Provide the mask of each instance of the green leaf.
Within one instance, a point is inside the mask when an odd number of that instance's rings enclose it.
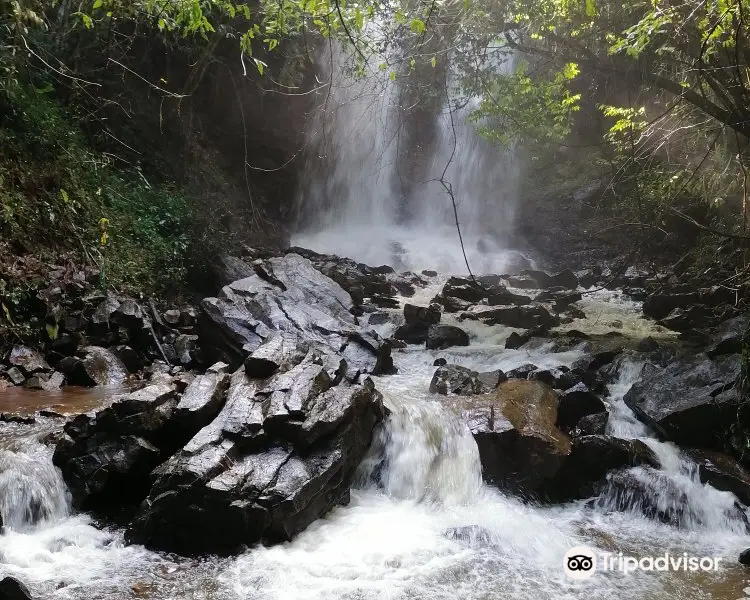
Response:
[[[431,65],[434,69],[436,66],[436,62],[437,64],[436,58],[434,55],[431,59]]]
[[[391,81],[395,81],[396,79],[396,73],[395,71],[391,71],[390,74],[390,79]]]
[[[103,0],[95,0],[94,4],[93,5],[93,9],[97,9],[101,7],[103,4]]]
[[[411,31],[417,34],[422,34],[425,30],[425,24],[422,20],[414,18],[410,23],[410,27]]]

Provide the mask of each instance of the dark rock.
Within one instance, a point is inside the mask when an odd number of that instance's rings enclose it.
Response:
[[[750,475],[737,461],[723,453],[705,450],[692,449],[684,451],[698,466],[698,472],[701,483],[710,485],[718,490],[731,492],[745,505],[750,507]]]
[[[659,293],[653,294],[644,301],[642,309],[645,315],[655,320],[659,320],[668,316],[674,309],[687,307],[696,304],[700,301],[699,296],[697,292],[671,294],[669,293]]]
[[[659,349],[659,344],[653,337],[649,336],[641,340],[640,340],[636,346],[636,350],[643,352],[653,352]]]
[[[18,368],[27,377],[37,373],[48,373],[53,370],[40,353],[26,346],[13,346],[9,354],[7,361],[10,366]]]
[[[395,338],[413,344],[417,344],[426,343],[428,336],[428,332],[431,326],[439,323],[441,319],[441,312],[434,304],[429,307],[421,307],[410,304],[405,304],[404,311],[405,324],[396,329],[394,336]]]
[[[584,383],[580,383],[565,391],[559,398],[557,426],[564,431],[569,431],[573,429],[583,417],[599,413],[606,412],[606,407],[600,398],[594,394]]]
[[[585,379],[589,379],[586,372],[582,369],[578,368],[574,368],[562,373],[558,376],[553,385],[555,388],[564,391],[570,389],[579,384],[583,383]]]
[[[431,325],[428,330],[427,334],[426,345],[427,349],[444,349],[456,346],[469,346],[469,337],[467,333],[458,327],[450,325]]]
[[[558,273],[552,277],[552,281],[553,285],[554,285],[569,289],[576,289],[578,286],[578,280],[575,274],[569,268]]]
[[[506,380],[504,373],[499,371],[480,373],[461,366],[449,364],[451,365],[440,366],[435,372],[431,381],[429,389],[430,393],[435,393],[443,395],[467,395],[482,394],[491,392],[502,382]]]
[[[125,382],[128,377],[128,371],[123,363],[114,352],[105,348],[94,346],[87,346],[80,350],[81,357],[80,366],[86,374],[96,385],[114,387],[120,385]]]
[[[357,324],[351,310],[353,306],[351,298],[340,286],[317,270],[309,261],[295,254],[289,254],[281,258],[270,259],[264,266],[266,276],[254,275],[224,287],[218,298],[206,298],[201,305],[203,312],[200,322],[202,348],[210,355],[236,365],[249,356],[257,357],[255,352],[271,338],[283,331],[285,339],[296,336],[305,340],[305,345],[326,348],[335,353],[342,352],[347,362],[347,377],[353,379],[363,372],[376,374],[391,371],[390,346],[378,338],[376,334],[364,331]]]
[[[443,306],[444,311],[447,313],[454,313],[468,310],[472,306],[471,302],[450,296],[443,296],[442,294],[437,296],[432,301]]]
[[[441,313],[439,309],[435,304],[428,307],[422,307],[406,303],[403,310],[405,322],[410,325],[413,324],[418,324],[428,326],[440,323],[441,317]]]
[[[648,363],[643,369],[639,379],[625,395],[624,400],[638,418],[654,430],[663,438],[682,445],[720,449],[722,444],[721,438],[730,428],[736,416],[738,396],[735,386],[741,371],[741,360],[739,355],[719,356],[714,361],[702,355],[673,362],[663,370]]]
[[[53,461],[61,470],[72,495],[74,505],[84,510],[108,510],[112,505],[120,506],[139,502],[147,494],[150,483],[149,474],[174,447],[183,441],[171,425],[176,404],[174,388],[170,385],[152,384],[136,392],[119,397],[109,406],[93,414],[82,414],[69,421],[64,427],[65,435],[56,447]]]
[[[420,273],[422,273],[422,275],[429,277],[436,277],[438,273],[436,271],[432,270],[424,270]]]
[[[382,399],[368,379],[364,385],[340,384],[331,388],[324,369],[313,358],[290,371],[274,375],[267,383],[247,379],[241,371],[233,375],[225,406],[213,422],[197,434],[187,445],[154,472],[154,483],[148,498],[128,530],[128,538],[131,542],[185,554],[219,553],[226,554],[263,539],[271,542],[287,540],[336,505],[347,502],[351,479],[369,444],[374,426],[382,416]]]
[[[678,308],[674,309],[665,317],[657,321],[658,324],[668,329],[681,332],[689,332],[697,328],[705,327],[711,325],[717,321],[717,317],[710,308],[703,305],[693,305],[686,309]]]
[[[174,417],[183,427],[192,431],[199,429],[202,424],[209,423],[217,415],[224,403],[224,394],[229,384],[229,375],[222,370],[226,367],[214,365],[213,370],[208,371],[203,375],[199,375],[187,386],[176,407]]]
[[[604,435],[588,435],[574,438],[572,442],[572,449],[564,464],[553,479],[549,481],[541,492],[547,499],[556,502],[567,502],[596,495],[603,488],[605,476],[611,471],[638,465],[646,465],[659,468],[659,461],[653,452],[640,440],[626,440]]]
[[[585,436],[592,435],[601,435],[605,433],[609,415],[609,412],[600,412],[582,417],[574,429],[577,435],[581,435]]]
[[[477,319],[488,325],[505,325],[511,327],[522,329],[547,328],[555,326],[559,323],[559,319],[550,314],[543,306],[515,306],[514,307],[481,309],[464,313],[462,314],[462,318]]]
[[[509,336],[506,340],[505,345],[505,349],[517,349],[521,347],[527,343],[532,339],[533,335],[529,330],[520,334],[514,331]]]
[[[748,548],[740,553],[738,560],[739,563],[746,566],[750,566],[750,548]]]
[[[139,354],[139,353],[129,346],[125,345],[119,345],[112,348],[111,349],[124,365],[130,373],[137,373],[144,365],[144,360]]]
[[[563,288],[551,288],[553,289],[543,291],[534,298],[534,302],[541,302],[554,303],[556,310],[560,311],[566,308],[570,305],[581,300],[583,296],[577,292],[572,292]]]
[[[377,312],[369,315],[368,322],[367,320],[368,325],[382,325],[391,322],[391,315],[387,313],[383,312]]]
[[[488,291],[470,279],[455,277],[451,277],[444,286],[441,295],[444,298],[453,298],[467,302],[471,304],[476,303],[489,296]]]
[[[64,382],[64,375],[59,372],[54,372],[49,375],[41,373],[33,376],[26,380],[25,387],[32,389],[36,389],[46,391],[55,391],[60,389]]]
[[[0,582],[0,600],[33,600],[30,592],[26,586],[17,580],[11,577],[4,577]]]
[[[441,357],[442,358],[438,358],[434,361],[433,366],[443,366],[447,365],[447,361],[446,359]]]
[[[36,423],[36,420],[34,416],[17,414],[5,413],[0,413],[0,422],[13,423],[28,425]]]
[[[487,302],[489,306],[505,306],[509,305],[522,306],[530,304],[532,299],[528,296],[516,294],[508,290],[503,286],[495,286],[489,291],[489,295],[487,297]]]
[[[747,317],[740,316],[729,320],[721,325],[713,335],[710,345],[706,350],[706,354],[711,358],[723,355],[740,353],[742,350],[742,339],[744,332],[747,327]]]
[[[538,370],[537,366],[530,363],[527,363],[511,370],[506,373],[508,379],[528,379],[530,375]]]
[[[599,352],[592,355],[583,357],[572,364],[574,369],[578,368],[584,371],[596,371],[611,363],[623,352],[623,348],[615,348],[615,349]]]
[[[534,495],[543,488],[545,483],[555,477],[571,450],[570,439],[555,426],[557,415],[557,397],[553,390],[541,382],[512,380],[501,384],[494,393],[462,399],[460,406],[463,419],[468,425],[477,443],[485,480],[499,487],[525,496]]]
[[[25,377],[19,368],[15,367],[11,367],[5,374],[8,379],[15,385],[22,385],[25,381]]]

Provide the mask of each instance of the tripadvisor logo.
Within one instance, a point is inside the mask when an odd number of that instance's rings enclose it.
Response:
[[[597,557],[594,551],[589,548],[582,546],[578,546],[570,549],[566,552],[563,562],[563,567],[566,574],[569,578],[574,579],[581,580],[590,578],[596,572],[597,562]]]
[[[582,580],[590,578],[597,570],[604,571],[618,571],[627,575],[638,570],[643,571],[717,571],[722,557],[705,557],[690,556],[686,553],[675,555],[668,552],[658,556],[644,556],[639,558],[625,555],[621,552],[616,554],[609,552],[598,553],[590,548],[583,546],[578,546],[567,550],[563,560],[563,568],[567,576],[572,579]]]

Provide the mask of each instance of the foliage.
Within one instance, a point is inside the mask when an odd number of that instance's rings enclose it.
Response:
[[[0,159],[0,229],[3,239],[28,250],[41,248],[78,249],[89,263],[101,267],[104,252],[107,256],[107,279],[109,285],[121,290],[164,293],[181,289],[185,271],[189,266],[185,251],[189,243],[193,224],[190,205],[185,196],[169,185],[152,185],[138,169],[117,169],[109,158],[90,150],[82,133],[76,128],[74,115],[65,112],[50,96],[29,85],[20,84],[0,97],[0,144],[3,148]],[[101,219],[108,220],[106,248],[101,242],[104,234],[100,229]]]

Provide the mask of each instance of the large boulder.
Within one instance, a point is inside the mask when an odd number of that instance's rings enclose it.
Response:
[[[426,346],[427,349],[444,349],[456,346],[469,346],[469,336],[464,330],[458,327],[450,325],[431,325],[427,331]]]
[[[31,593],[25,585],[19,581],[11,577],[4,577],[0,582],[0,600],[32,600]]]
[[[606,407],[601,399],[595,394],[583,383],[579,383],[565,391],[561,394],[559,399],[557,425],[564,431],[568,432],[578,425],[579,421],[585,417],[596,414],[606,412]]]
[[[713,361],[704,354],[677,361],[662,369],[648,363],[644,366],[639,379],[625,395],[624,400],[640,420],[653,429],[663,438],[682,445],[718,449],[722,447],[722,439],[736,418],[738,392],[735,386],[741,371],[741,359],[739,355],[718,356]]]
[[[489,393],[496,389],[498,385],[508,379],[501,370],[480,373],[462,366],[450,364],[441,366],[435,371],[429,387],[429,392],[444,395],[472,395]]]
[[[177,404],[175,387],[167,384],[153,384],[135,392],[117,398],[107,407],[94,413],[81,414],[66,423],[63,436],[55,450],[53,461],[61,470],[72,496],[73,504],[80,509],[107,512],[111,506],[124,506],[140,502],[149,489],[149,473],[188,437],[190,432],[180,432],[173,423]]]
[[[263,540],[273,542],[288,540],[337,504],[347,504],[352,477],[370,443],[374,428],[383,416],[382,398],[368,378],[361,384],[353,384],[339,378],[332,362],[312,351],[300,364],[265,379],[250,379],[242,368],[233,375],[224,407],[218,416],[198,433],[178,452],[154,471],[152,489],[128,529],[128,540],[158,549],[187,554],[230,553],[245,545]]]
[[[127,380],[129,374],[128,370],[116,353],[108,349],[96,346],[88,346],[79,351],[81,359],[80,367],[94,384],[101,386],[114,387],[121,385]]]
[[[486,300],[490,306],[514,305],[519,306],[531,303],[530,297],[512,292],[505,287],[498,278],[484,277],[477,279],[472,279],[456,277],[451,277],[445,284],[441,293],[435,300],[445,307],[446,312],[456,312],[467,309],[470,305]]]
[[[720,452],[705,450],[691,449],[684,452],[697,464],[700,481],[705,484],[709,484],[718,490],[732,492],[745,506],[750,506],[750,475],[736,460]]]
[[[429,330],[431,326],[439,324],[441,319],[441,313],[438,306],[434,305],[427,307],[418,306],[406,303],[404,306],[404,324],[397,328],[393,337],[398,340],[413,344],[418,344],[425,343],[427,339]]]
[[[615,470],[643,464],[659,468],[659,462],[654,453],[640,440],[626,440],[604,435],[587,435],[573,439],[571,452],[562,467],[553,479],[547,482],[540,494],[548,500],[555,502],[564,502],[591,497],[599,493],[603,487],[607,473]]]
[[[13,346],[8,356],[7,362],[11,367],[15,367],[28,377],[38,373],[48,373],[53,370],[40,353],[26,346],[18,346]]]
[[[480,308],[462,313],[462,318],[479,320],[488,325],[502,325],[522,329],[548,329],[560,323],[558,319],[542,306],[514,306],[499,308]]]
[[[306,348],[317,347],[342,354],[347,362],[347,377],[353,381],[359,374],[392,372],[393,367],[389,345],[385,343],[373,332],[364,331],[357,323],[354,315],[352,298],[338,284],[315,268],[310,261],[296,254],[288,254],[283,257],[271,259],[263,263],[253,263],[254,274],[224,287],[218,297],[203,299],[200,324],[203,350],[213,350],[214,357],[235,365],[256,353],[266,343],[280,334],[285,338],[293,338],[295,348],[299,340]]]
[[[549,386],[538,381],[510,380],[500,384],[494,393],[457,399],[456,407],[469,427],[477,443],[481,460],[483,476],[489,483],[524,496],[535,496],[549,480],[553,479],[564,464],[571,450],[571,440],[556,427],[557,413],[557,395]]]

